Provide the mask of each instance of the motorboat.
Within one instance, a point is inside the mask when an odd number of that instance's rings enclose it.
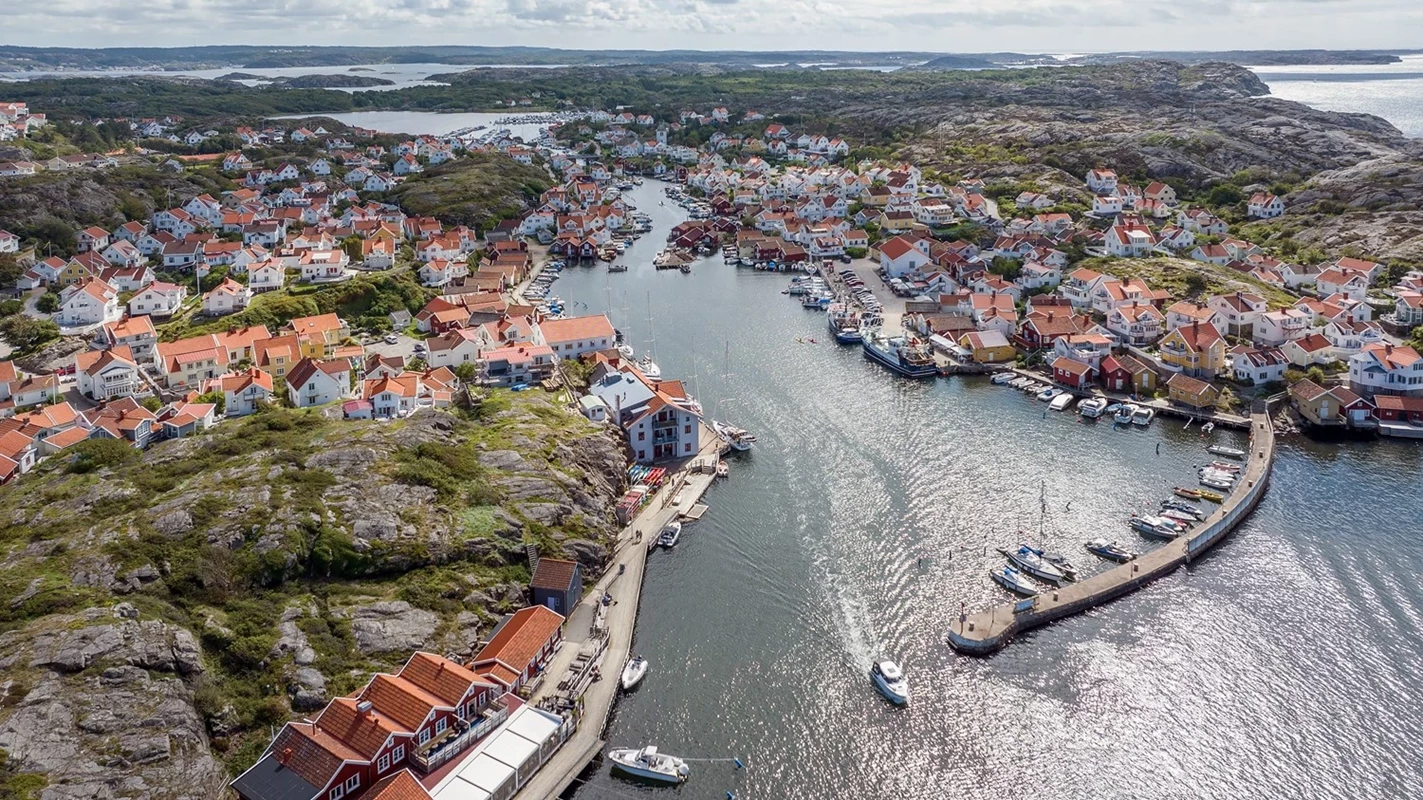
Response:
[[[646,659],[639,655],[628,661],[622,671],[620,681],[623,691],[630,691],[640,683],[646,674],[649,665]]]
[[[1208,467],[1200,468],[1199,474],[1203,477],[1209,477],[1233,483],[1238,480],[1238,476],[1234,473],[1215,469]]]
[[[1242,468],[1240,465],[1219,461],[1212,461],[1206,466],[1212,469],[1232,473],[1239,473]]]
[[[680,521],[674,520],[662,528],[657,541],[660,545],[666,548],[671,548],[675,546],[679,540],[682,529],[682,525]]]
[[[1179,522],[1187,526],[1192,525],[1197,522],[1199,518],[1188,512],[1173,508],[1166,508],[1159,511],[1158,515],[1164,519],[1168,519]]]
[[[1243,450],[1226,446],[1216,445],[1211,445],[1206,449],[1212,454],[1239,460],[1245,458],[1247,453]]]
[[[1009,591],[1027,597],[1035,596],[1038,592],[1038,587],[1034,584],[1021,572],[1010,565],[1004,565],[1003,567],[990,570],[990,575],[994,581]]]
[[[1130,519],[1130,524],[1132,528],[1145,535],[1150,537],[1169,540],[1177,538],[1182,532],[1177,526],[1170,521],[1154,515],[1133,515]]]
[[[1008,384],[1015,379],[1016,374],[1012,372],[1000,372],[992,375],[989,382],[994,385],[1001,385]]]
[[[687,781],[691,769],[683,759],[658,752],[655,746],[649,745],[639,749],[627,748],[610,750],[606,757],[612,762],[614,769],[620,770],[630,775],[655,781],[677,784]]]
[[[1144,406],[1140,406],[1133,412],[1131,420],[1134,425],[1145,427],[1150,425],[1155,416],[1155,410],[1149,407]]]
[[[902,670],[895,662],[888,660],[882,660],[874,664],[870,672],[871,681],[881,694],[896,705],[907,705],[909,701],[909,686]]]
[[[1161,507],[1165,509],[1173,509],[1190,515],[1196,520],[1202,519],[1206,516],[1206,512],[1199,506],[1179,500],[1171,499],[1161,501]]]
[[[1047,387],[1037,394],[1036,398],[1040,401],[1046,402],[1051,401],[1063,394],[1063,390],[1053,387]]]
[[[1138,409],[1137,405],[1131,404],[1122,404],[1116,412],[1114,418],[1114,422],[1118,424],[1130,424]]]
[[[1107,400],[1099,397],[1083,399],[1079,404],[1078,409],[1081,416],[1092,419],[1100,418],[1108,406]]]
[[[1066,580],[1074,582],[1077,578],[1077,570],[1074,564],[1063,554],[1049,551],[1045,551],[1039,548],[1034,548],[1034,550],[1043,560],[1057,568],[1063,575]]]
[[[634,354],[634,350],[630,345],[624,344],[620,344],[617,348],[618,353],[625,359],[631,359]]]
[[[732,449],[738,452],[743,452],[751,450],[757,441],[755,435],[740,428],[716,421],[712,421],[712,428]]]
[[[1030,379],[1023,377],[1019,377],[1014,379],[1010,379],[1007,384],[1010,388],[1021,389],[1029,383],[1030,383]]]
[[[645,356],[637,362],[638,368],[644,376],[651,380],[655,381],[660,379],[662,374],[659,366],[652,360],[650,356]]]
[[[1066,576],[1059,568],[1042,557],[1039,551],[1025,544],[1021,544],[1015,549],[1001,548],[997,550],[1008,559],[1013,566],[1034,577],[1053,584],[1060,584],[1066,580]]]
[[[1228,490],[1232,489],[1234,485],[1233,481],[1202,475],[1199,480],[1199,484],[1215,489]]]
[[[1075,398],[1069,393],[1064,392],[1051,399],[1050,408],[1055,411],[1063,411],[1070,407]]]
[[[1085,546],[1088,551],[1102,558],[1120,563],[1128,562],[1136,557],[1135,553],[1122,547],[1117,542],[1110,542],[1100,537],[1086,542]]]
[[[1199,489],[1199,494],[1201,499],[1217,503],[1223,502],[1224,496],[1217,492],[1206,489]]]

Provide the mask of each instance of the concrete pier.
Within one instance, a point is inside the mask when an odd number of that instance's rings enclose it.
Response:
[[[971,655],[987,655],[1005,647],[1018,634],[1086,610],[1131,592],[1197,558],[1232,531],[1257,505],[1268,483],[1275,448],[1274,433],[1267,413],[1252,414],[1250,448],[1236,487],[1224,500],[1224,504],[1190,532],[1125,564],[1119,565],[1083,580],[1045,591],[1034,597],[963,615],[952,623],[948,636],[949,643],[959,652]]]

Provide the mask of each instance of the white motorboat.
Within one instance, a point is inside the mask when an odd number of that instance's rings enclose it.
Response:
[[[1127,562],[1135,558],[1136,554],[1114,542],[1110,542],[1102,538],[1097,538],[1087,542],[1085,546],[1088,551],[1102,558],[1122,563]]]
[[[1228,480],[1202,475],[1199,480],[1200,484],[1214,489],[1229,490],[1233,488],[1234,484],[1234,480]]]
[[[1247,453],[1243,450],[1226,446],[1212,445],[1207,448],[1208,452],[1217,455],[1235,459],[1244,459]]]
[[[650,356],[644,356],[637,364],[638,368],[644,376],[651,380],[660,380],[661,376],[661,371],[659,366],[652,360]]]
[[[686,781],[690,773],[690,768],[683,759],[658,752],[655,746],[649,745],[639,749],[626,748],[610,750],[607,757],[613,764],[614,768],[634,776],[650,780],[675,784]]]
[[[1078,409],[1081,416],[1091,419],[1099,418],[1104,412],[1108,404],[1106,398],[1094,397],[1085,399],[1079,404]]]
[[[734,451],[743,452],[751,450],[754,446],[757,440],[754,434],[739,428],[713,420],[712,425],[713,429]]]
[[[1038,592],[1038,587],[1033,583],[1021,572],[1010,565],[1004,565],[1003,567],[990,570],[990,575],[993,580],[1011,592],[1028,597],[1035,596]]]
[[[1207,467],[1218,470],[1231,473],[1238,473],[1243,469],[1240,465],[1219,461],[1213,461],[1208,464]]]
[[[1182,532],[1172,521],[1153,515],[1133,515],[1130,519],[1130,526],[1142,534],[1155,538],[1166,539],[1176,539]]]
[[[659,534],[658,543],[662,546],[668,548],[674,547],[677,543],[680,537],[682,530],[682,525],[680,521],[675,520],[666,524]]]
[[[1046,402],[1054,400],[1057,397],[1063,394],[1063,390],[1053,387],[1047,387],[1037,394],[1037,400]]]
[[[1114,417],[1114,422],[1118,424],[1130,424],[1138,409],[1137,405],[1131,404],[1123,404],[1117,411]]]
[[[1168,507],[1159,511],[1158,515],[1163,518],[1179,522],[1187,526],[1191,525],[1198,521],[1196,517],[1188,512],[1182,511],[1178,509]]]
[[[989,382],[994,385],[1002,385],[1010,383],[1017,376],[1012,372],[1000,372],[992,375]]]
[[[897,705],[907,705],[909,701],[909,686],[903,672],[895,662],[888,660],[884,660],[875,663],[871,670],[871,680],[880,693],[893,703]]]
[[[622,671],[620,681],[623,691],[629,691],[637,686],[645,676],[649,666],[647,660],[639,654],[628,661]]]
[[[1075,397],[1069,393],[1064,392],[1051,399],[1050,408],[1055,411],[1063,411],[1070,407]]]
[[[620,344],[617,348],[618,353],[624,358],[628,359],[632,359],[635,350],[628,344]]]
[[[1136,409],[1132,415],[1131,422],[1135,425],[1145,427],[1150,425],[1154,418],[1156,411],[1150,407],[1142,406]]]

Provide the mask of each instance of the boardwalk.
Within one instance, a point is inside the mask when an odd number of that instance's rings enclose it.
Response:
[[[1033,598],[999,605],[963,616],[954,622],[949,633],[949,642],[957,651],[972,655],[986,655],[1006,646],[1017,634],[1086,610],[1130,592],[1187,564],[1223,538],[1255,508],[1267,485],[1274,453],[1274,434],[1267,413],[1252,414],[1250,452],[1237,487],[1221,507],[1193,531],[1135,559],[1078,582],[1045,592]]]
[[[606,591],[614,600],[606,615],[608,639],[601,663],[602,679],[590,685],[583,698],[583,713],[577,729],[531,780],[522,787],[514,800],[552,800],[560,795],[605,747],[602,735],[617,695],[619,673],[630,655],[645,565],[654,539],[665,524],[693,509],[714,479],[714,473],[684,470],[677,477],[685,480],[680,492],[671,487],[662,490],[620,535],[611,570],[586,595],[581,606],[594,606]],[[573,661],[579,648],[565,646],[545,672],[549,677],[530,701],[535,702],[556,691],[557,680]],[[723,443],[712,430],[704,427],[701,434],[702,450],[691,463],[716,463]],[[573,619],[592,619],[593,615],[580,608],[570,618],[570,626]],[[681,503],[664,506],[662,502],[680,493]],[[620,576],[616,565],[627,566]]]

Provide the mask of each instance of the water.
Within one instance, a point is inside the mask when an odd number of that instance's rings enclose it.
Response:
[[[1374,114],[1391,122],[1408,137],[1423,137],[1423,54],[1401,56],[1401,62],[1383,65],[1274,66],[1250,68],[1269,86],[1273,96],[1300,102],[1323,110]]]
[[[240,72],[259,76],[266,80],[244,79],[236,82],[249,86],[261,85],[275,78],[294,77],[309,75],[349,74],[380,78],[392,81],[392,85],[369,87],[331,87],[340,91],[385,91],[420,86],[440,86],[446,83],[426,80],[430,75],[455,73],[476,67],[472,65],[458,65],[434,63],[387,63],[383,64],[310,66],[277,68],[248,68],[233,66],[211,69],[199,69],[164,71],[154,70],[87,70],[0,72],[0,81],[20,81],[49,78],[156,76],[189,77],[212,79],[235,72]],[[565,65],[476,65],[482,68],[554,68]]]
[[[943,640],[957,609],[1006,598],[985,575],[1000,559],[987,548],[1011,544],[1020,525],[1036,531],[1040,480],[1048,496],[1048,544],[1071,554],[1081,568],[1099,568],[1080,542],[1103,533],[1139,548],[1151,546],[1124,527],[1125,516],[1162,498],[1207,458],[1198,431],[1164,419],[1146,431],[1084,423],[980,378],[917,383],[895,379],[850,348],[830,344],[824,317],[779,294],[787,279],[703,260],[690,275],[653,271],[650,262],[679,209],[658,205],[660,186],[650,181],[632,195],[658,229],[629,249],[630,272],[608,275],[603,268],[569,268],[553,291],[594,311],[607,310],[641,351],[652,333],[663,374],[688,379],[710,413],[755,431],[761,441],[708,496],[710,514],[688,527],[675,553],[656,552],[649,565],[634,648],[653,663],[642,687],[619,703],[607,738],[613,747],[655,743],[668,752],[700,758],[742,757],[749,769],[738,775],[729,763],[695,763],[681,800],[721,800],[729,789],[739,798],[993,798],[1044,793],[1067,798],[1403,797],[1423,789],[1417,733],[1423,722],[1416,672],[1423,659],[1419,478],[1423,448],[1395,443],[1334,446],[1284,439],[1273,484],[1258,512],[1215,554],[1137,594],[1082,617],[1032,633],[988,661],[956,656]],[[893,709],[874,692],[865,673],[881,654],[906,665],[915,694],[910,709]],[[671,792],[614,779],[603,765],[573,795],[580,800],[665,796]]]
[[[489,113],[482,112],[446,113],[419,111],[371,111],[278,117],[278,119],[303,119],[312,116],[325,116],[353,126],[366,128],[380,132],[414,135],[443,135],[454,131],[481,125],[493,129],[508,129],[512,135],[531,141],[536,140],[545,124],[536,123],[496,124],[497,120],[511,116],[517,117],[535,113],[530,111],[511,109],[507,112]]]

